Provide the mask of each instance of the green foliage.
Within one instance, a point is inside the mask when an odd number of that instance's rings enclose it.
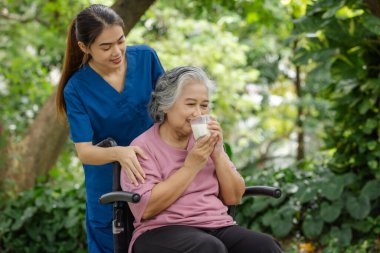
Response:
[[[74,147],[71,143],[67,143],[65,146],[55,167],[49,171],[48,175],[38,178],[38,182],[35,187],[27,191],[16,194],[12,192],[1,192],[0,197],[0,252],[29,252],[87,252],[87,246],[85,230],[85,193],[83,181],[83,172],[79,160],[72,155]]]
[[[30,253],[35,252],[86,252],[86,242],[84,218],[85,212],[85,196],[83,184],[64,191],[61,186],[56,187],[41,183],[32,189],[17,195],[10,199],[0,202],[0,252],[26,252]]]
[[[280,206],[274,201],[257,213],[255,226],[266,229],[278,236],[302,236],[308,240],[317,242],[329,249],[328,252],[351,251],[349,244],[356,244],[364,238],[375,238],[379,236],[378,218],[380,207],[378,188],[380,183],[380,124],[380,67],[380,44],[379,35],[380,19],[371,14],[362,1],[346,1],[314,1],[308,7],[306,15],[295,21],[294,35],[298,40],[297,56],[294,60],[294,64],[306,66],[307,73],[305,90],[329,102],[329,109],[334,113],[331,121],[326,121],[325,137],[326,162],[319,166],[315,159],[301,171],[293,171],[289,169],[271,170],[272,176],[278,179],[273,184],[279,183],[288,195]],[[277,225],[281,221],[289,221],[292,227],[285,235]],[[264,173],[255,176],[262,182]],[[281,212],[291,213],[291,219]],[[275,224],[268,222],[275,218]],[[254,202],[254,206],[262,205]],[[274,207],[277,214],[273,214]],[[375,252],[375,245],[371,250]],[[270,178],[264,178],[270,182]]]
[[[327,129],[326,149],[331,149],[334,153],[333,159],[329,165],[333,170],[340,173],[348,171],[353,171],[359,174],[363,179],[374,178],[380,179],[380,170],[379,161],[380,153],[379,138],[380,116],[379,112],[380,104],[379,97],[380,93],[379,58],[379,34],[377,29],[380,25],[380,19],[371,15],[364,7],[361,1],[340,1],[335,3],[323,1],[314,3],[310,8],[308,14],[297,22],[296,31],[301,37],[307,34],[314,33],[316,37],[309,39],[305,36],[297,58],[295,62],[306,63],[301,59],[306,59],[314,65],[314,70],[310,72],[306,81],[309,86],[319,87],[320,96],[331,101],[332,107],[335,113],[335,118]],[[323,74],[324,78],[318,77]],[[315,22],[319,20],[324,22]]]
[[[183,65],[192,65],[204,68],[216,83],[216,89],[212,101],[212,113],[218,116],[218,120],[221,122],[227,138],[230,136],[234,126],[244,115],[248,115],[252,109],[253,105],[252,101],[246,95],[245,88],[247,84],[256,80],[259,73],[255,68],[246,69],[247,60],[246,55],[249,46],[239,44],[239,37],[221,24],[213,23],[206,20],[195,20],[187,17],[182,13],[169,6],[160,9],[160,5],[156,8],[151,8],[144,16],[141,20],[138,26],[134,28],[128,36],[128,43],[133,44],[139,44],[143,43],[148,44],[156,50],[165,69],[169,69],[176,66]]]
[[[236,218],[239,224],[261,231],[265,231],[279,238],[301,237],[305,240],[314,242],[327,249],[335,249],[339,252],[348,250],[353,245],[357,245],[362,237],[376,239],[380,234],[380,219],[374,209],[378,204],[379,191],[377,187],[378,182],[374,180],[369,182],[354,195],[352,190],[358,188],[360,181],[357,182],[354,174],[350,172],[338,175],[332,172],[324,165],[314,161],[307,164],[307,169],[298,171],[291,168],[277,169],[269,169],[257,171],[253,176],[246,179],[248,185],[277,185],[283,190],[283,196],[279,199],[271,199],[267,197],[258,197],[247,199],[238,207]],[[371,249],[375,249],[376,245],[372,244]]]
[[[1,13],[0,20],[0,101],[0,119],[5,130],[18,142],[23,132],[35,117],[41,107],[56,85],[65,47],[67,26],[77,11],[87,5],[89,1],[60,0],[48,2],[42,0],[34,1],[20,0],[22,1],[6,1],[5,5],[0,4]]]
[[[319,1],[226,0],[174,1],[161,0],[150,9],[127,38],[128,44],[145,43],[156,49],[164,66],[170,68],[179,65],[196,65],[205,68],[217,83],[213,111],[222,123],[228,143],[227,150],[233,157],[249,185],[279,185],[285,195],[278,200],[267,198],[246,199],[236,215],[240,224],[269,233],[281,238],[311,241],[325,252],[375,252],[379,250],[376,241],[380,234],[379,202],[380,172],[380,78],[379,74],[380,58],[380,22],[360,0]],[[4,133],[18,140],[54,87],[54,75],[60,67],[64,48],[66,28],[72,16],[89,1],[19,1],[6,1],[6,7],[1,6],[0,31],[0,125]],[[72,157],[74,153],[71,145],[62,155],[57,165],[44,180],[53,179],[50,183],[37,185],[34,189],[0,202],[0,252],[85,252],[84,224],[84,199],[81,173],[73,174],[71,170],[79,165]],[[298,107],[304,109],[303,128],[305,134],[306,160],[294,162],[294,137],[297,132],[296,120]],[[300,66],[303,83],[302,98],[298,97],[294,88],[294,66]],[[5,136],[1,135],[0,146],[5,144]],[[322,158],[319,151],[322,144],[325,151]]]

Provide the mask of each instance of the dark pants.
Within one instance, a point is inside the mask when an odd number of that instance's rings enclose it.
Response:
[[[135,242],[133,248],[133,253],[172,253],[176,252],[187,253],[278,253],[282,252],[277,242],[270,236],[266,234],[251,231],[245,228],[235,225],[218,229],[207,229],[176,225],[174,226],[166,226],[148,231],[139,236]]]

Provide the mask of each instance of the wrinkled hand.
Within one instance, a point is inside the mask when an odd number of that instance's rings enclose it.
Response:
[[[202,169],[203,169],[207,161],[214,149],[217,140],[215,136],[211,135],[207,135],[202,137],[196,141],[193,147],[187,156],[184,163],[184,166],[192,169],[200,171]]]
[[[212,151],[211,157],[213,160],[220,155],[223,154],[224,149],[223,146],[223,136],[222,129],[218,121],[217,121],[215,117],[211,116],[210,119],[210,121],[208,123],[208,129],[210,130],[210,134],[213,136],[215,136],[216,142],[213,152]]]
[[[131,183],[132,183],[137,186],[139,182],[144,183],[145,174],[137,158],[137,155],[141,156],[143,159],[147,159],[144,152],[140,147],[136,146],[129,146],[125,147],[119,147],[117,156],[122,169],[125,171],[127,176]]]

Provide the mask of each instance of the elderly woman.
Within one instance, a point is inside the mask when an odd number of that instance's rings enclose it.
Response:
[[[271,236],[254,232],[236,225],[232,218],[227,212],[227,205],[234,205],[240,202],[245,189],[244,182],[224,150],[223,143],[222,129],[215,118],[211,118],[208,127],[210,134],[195,141],[192,131],[190,121],[198,117],[209,113],[211,82],[201,69],[193,67],[178,67],[166,72],[158,81],[149,106],[150,114],[156,123],[149,129],[133,141],[131,145],[138,146],[144,150],[145,157],[139,157],[140,163],[146,174],[145,182],[136,186],[129,181],[123,170],[121,177],[122,190],[135,192],[141,194],[141,201],[137,204],[130,204],[130,208],[135,218],[135,229],[130,246],[129,252],[140,253],[158,252],[162,253],[181,252],[207,253],[214,252],[234,252],[238,253],[251,252],[282,252]]]

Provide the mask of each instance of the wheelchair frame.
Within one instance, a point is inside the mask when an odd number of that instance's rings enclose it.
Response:
[[[130,210],[127,202],[134,203],[138,203],[140,200],[140,195],[135,193],[122,191],[120,184],[120,180],[121,166],[119,162],[113,162],[113,185],[112,192],[104,194],[99,199],[100,204],[113,204],[113,217],[112,226],[114,245],[114,252],[117,253],[127,252],[134,229],[133,223],[134,219],[133,215]],[[276,198],[280,198],[282,194],[281,190],[278,188],[267,186],[247,186],[243,196],[255,196],[259,195],[268,196]],[[111,138],[107,138],[96,145],[105,148],[117,146],[116,141]],[[236,206],[229,206],[229,213],[233,218],[235,215]]]

